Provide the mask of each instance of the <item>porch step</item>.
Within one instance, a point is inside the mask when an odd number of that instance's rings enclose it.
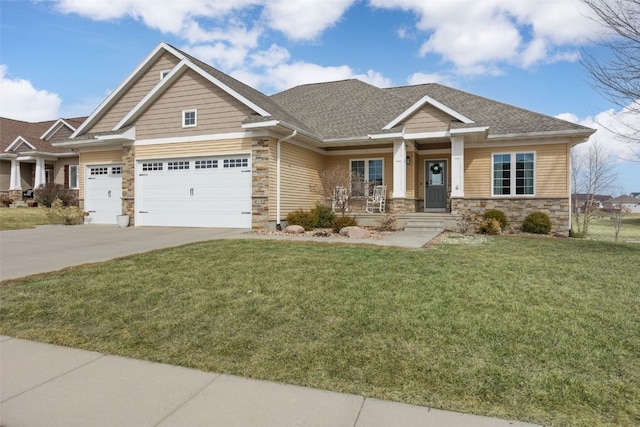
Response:
[[[422,219],[414,219],[412,218],[407,220],[405,227],[404,226],[405,230],[418,231],[435,231],[440,232],[444,231],[445,227],[444,221],[437,219],[432,219],[426,218]]]
[[[23,207],[27,207],[27,203],[25,201],[21,200],[16,200],[9,206],[12,208]]]

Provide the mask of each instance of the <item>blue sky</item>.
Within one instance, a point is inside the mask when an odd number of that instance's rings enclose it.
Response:
[[[583,49],[602,56],[592,42],[602,32],[579,0],[192,0],[64,0],[48,1],[0,0],[0,115],[23,120],[40,120],[87,115],[124,79],[161,40],[189,52],[225,72],[269,94],[303,83],[356,78],[381,87],[437,82],[500,101],[597,128],[614,127],[621,108],[609,103],[593,89],[578,59]],[[596,135],[616,159],[617,184],[625,192],[640,191],[640,163],[625,161],[630,148],[603,128]]]

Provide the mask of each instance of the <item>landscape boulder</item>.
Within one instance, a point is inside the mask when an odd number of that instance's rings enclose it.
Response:
[[[349,238],[357,239],[361,239],[370,238],[371,234],[369,231],[356,226],[349,226],[341,229],[339,234],[345,236]]]
[[[286,227],[284,231],[289,234],[304,234],[305,232],[305,228],[299,225],[290,225]]]

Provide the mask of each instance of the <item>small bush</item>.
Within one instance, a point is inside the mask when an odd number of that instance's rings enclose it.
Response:
[[[496,235],[501,233],[501,227],[500,223],[497,219],[493,218],[488,218],[483,220],[480,224],[479,229],[482,234]]]
[[[524,220],[522,224],[522,231],[525,232],[537,234],[546,234],[550,233],[552,226],[551,220],[548,215],[542,212],[537,211],[528,215]]]
[[[84,212],[77,207],[69,206],[64,206],[62,200],[56,199],[51,205],[47,212],[47,217],[66,225],[73,225],[82,224],[84,221]]]
[[[483,219],[496,219],[500,224],[501,229],[506,229],[507,225],[507,218],[505,214],[500,210],[496,209],[491,209],[486,211],[483,215]]]
[[[576,231],[572,229],[569,233],[569,237],[573,238],[577,238],[582,239],[586,238],[586,233],[582,232]]]
[[[381,231],[393,231],[397,229],[397,219],[395,215],[388,214],[379,219],[378,230]]]
[[[41,206],[51,207],[54,201],[59,200],[61,201],[63,206],[77,206],[77,200],[75,191],[67,189],[61,184],[49,183],[35,190],[34,198],[38,203]]]
[[[0,204],[1,204],[6,207],[8,207],[12,204],[14,200],[8,195],[2,195],[0,198]]]
[[[317,217],[316,227],[321,228],[328,228],[332,227],[333,220],[335,219],[335,214],[330,207],[321,204],[317,204],[311,212]]]
[[[342,228],[349,226],[356,226],[357,224],[355,218],[347,216],[343,217],[336,217],[333,222],[332,227],[334,231],[334,232],[338,233]]]
[[[303,227],[307,232],[314,229],[318,220],[315,214],[312,211],[296,210],[291,212],[287,215],[286,220],[288,225],[299,225]]]

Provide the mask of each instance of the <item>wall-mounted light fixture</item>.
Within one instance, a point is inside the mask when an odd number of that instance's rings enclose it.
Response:
[[[409,165],[410,165],[411,161],[411,160],[410,156],[406,156],[406,164]]]

